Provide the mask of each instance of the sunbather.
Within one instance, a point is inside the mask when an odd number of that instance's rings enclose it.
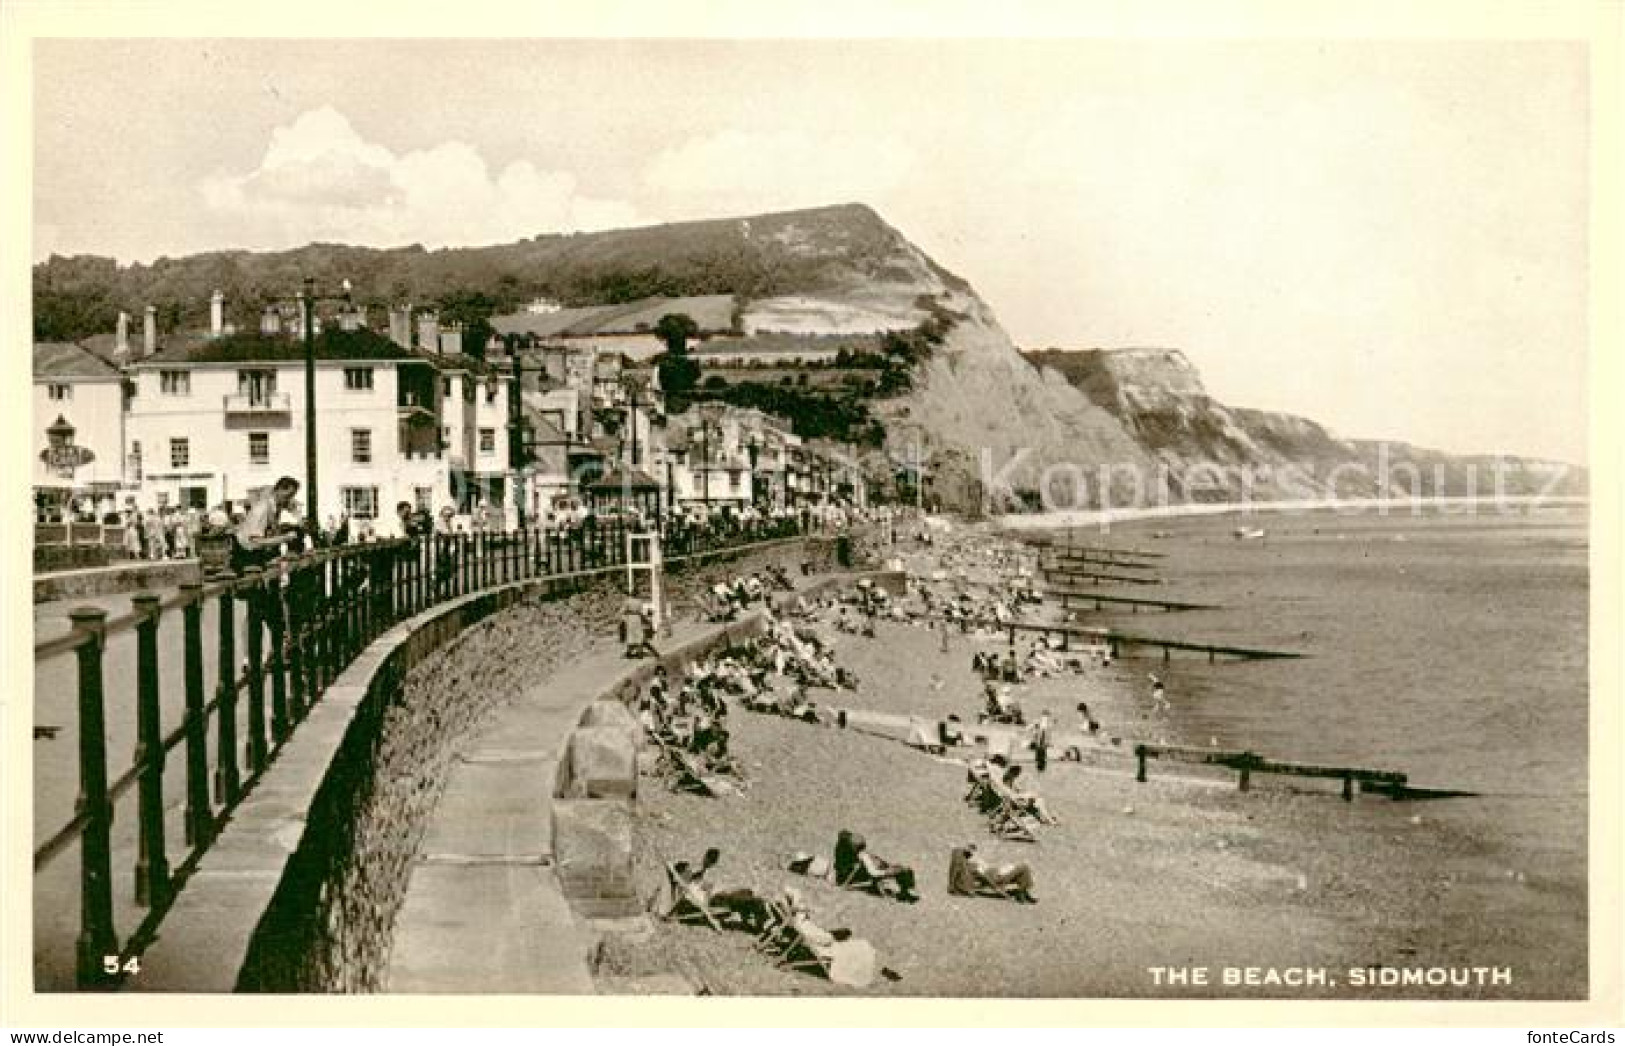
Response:
[[[990,864],[981,857],[974,843],[968,843],[952,852],[949,873],[949,893],[959,895],[973,895],[990,892],[999,896],[1010,897],[1022,903],[1038,903],[1032,893],[1033,881],[1031,869],[1026,863]]]
[[[897,899],[911,904],[919,899],[915,891],[915,873],[910,867],[889,862],[868,851],[864,838],[856,833],[844,830],[838,834],[834,855],[834,869],[837,885],[868,888],[884,895],[886,883],[891,882],[897,886]]]
[[[1043,823],[1052,825],[1059,823],[1049,812],[1044,800],[1035,793],[1027,791],[1018,783],[1022,768],[1018,765],[1011,765],[1003,772],[1002,783],[1006,790],[1026,812],[1030,813]]]

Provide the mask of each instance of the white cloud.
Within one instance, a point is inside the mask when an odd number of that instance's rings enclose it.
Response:
[[[630,204],[580,194],[573,174],[539,170],[529,160],[518,160],[494,173],[476,148],[454,140],[398,155],[384,146],[366,141],[339,111],[326,107],[301,114],[291,125],[275,128],[259,166],[248,172],[215,174],[198,186],[206,207],[223,222],[228,239],[266,248],[290,247],[318,240],[380,246],[419,243],[431,247],[500,243],[547,232],[590,230],[638,224],[638,216]]]
[[[676,201],[686,197],[697,203],[725,203],[737,213],[855,201],[870,202],[888,195],[907,181],[914,164],[914,153],[898,142],[839,135],[814,137],[798,130],[752,131],[730,130],[688,141],[658,154],[645,172],[646,185]]]

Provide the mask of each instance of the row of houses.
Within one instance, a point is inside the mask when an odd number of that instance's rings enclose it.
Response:
[[[362,520],[391,518],[399,501],[433,512],[500,508],[510,524],[629,500],[646,511],[773,510],[834,501],[866,502],[862,472],[847,447],[803,443],[783,420],[751,410],[705,403],[668,417],[656,370],[610,345],[568,337],[528,339],[508,353],[495,342],[479,355],[464,350],[461,328],[440,324],[433,311],[394,307],[378,331],[365,310],[347,303],[324,316],[311,316],[314,383],[307,391],[303,306],[267,309],[257,331],[239,331],[224,323],[223,296],[215,293],[209,330],[161,332],[149,307],[138,341],[121,313],[115,332],[71,343],[34,345],[35,490],[42,515],[90,503],[100,512],[136,508],[210,508],[242,502],[280,476],[306,477],[305,418],[315,402],[318,513]]]

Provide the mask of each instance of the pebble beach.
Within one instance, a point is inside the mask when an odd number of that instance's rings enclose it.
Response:
[[[605,944],[602,971],[622,979],[678,970],[692,985],[715,994],[1133,998],[1567,998],[1555,963],[1496,926],[1493,897],[1505,874],[1472,838],[1434,820],[1426,803],[1399,803],[1374,795],[1342,803],[1335,783],[1265,778],[1240,793],[1233,773],[1153,762],[1149,782],[1135,782],[1133,742],[1206,743],[1177,735],[1150,699],[1145,679],[1156,663],[1126,659],[1026,682],[1016,689],[1030,720],[1048,709],[1062,740],[1080,735],[1076,704],[1085,700],[1102,730],[1078,744],[1079,759],[1051,758],[1045,772],[1026,766],[1027,780],[1058,820],[1030,844],[994,837],[985,818],[965,803],[967,749],[933,755],[886,737],[736,709],[729,717],[733,753],[745,770],[741,794],[712,798],[668,791],[656,776],[645,777],[634,826],[640,890],[658,909],[667,861],[695,860],[710,846],[722,850],[711,883],[776,897],[788,885],[801,890],[820,926],[845,928],[873,945],[883,974],[863,988],[846,987],[806,973],[777,969],[745,933],[654,919],[651,934]],[[819,703],[935,721],[953,713],[974,725],[983,682],[970,669],[975,651],[1004,649],[1004,638],[951,631],[945,653],[940,630],[883,619],[872,637],[835,635],[836,658],[860,680],[855,692],[815,692]],[[917,870],[923,899],[911,906],[784,870],[785,858],[798,851],[828,855],[843,828],[863,833],[874,853]],[[969,841],[995,862],[1022,861],[1033,867],[1037,905],[948,894],[948,853]],[[998,540],[972,527],[927,547],[902,542],[904,566],[919,578],[962,573]],[[1469,985],[1388,984],[1406,970],[1446,971]]]

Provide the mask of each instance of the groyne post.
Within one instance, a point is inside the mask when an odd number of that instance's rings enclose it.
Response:
[[[77,982],[82,988],[103,985],[110,979],[103,966],[104,957],[117,952],[118,946],[113,921],[110,832],[112,816],[107,779],[104,694],[102,673],[106,612],[98,608],[80,607],[69,612],[74,629],[89,636],[77,647],[78,687],[79,792],[75,803],[76,815],[85,821],[80,841],[81,871],[80,931],[76,943]]]

